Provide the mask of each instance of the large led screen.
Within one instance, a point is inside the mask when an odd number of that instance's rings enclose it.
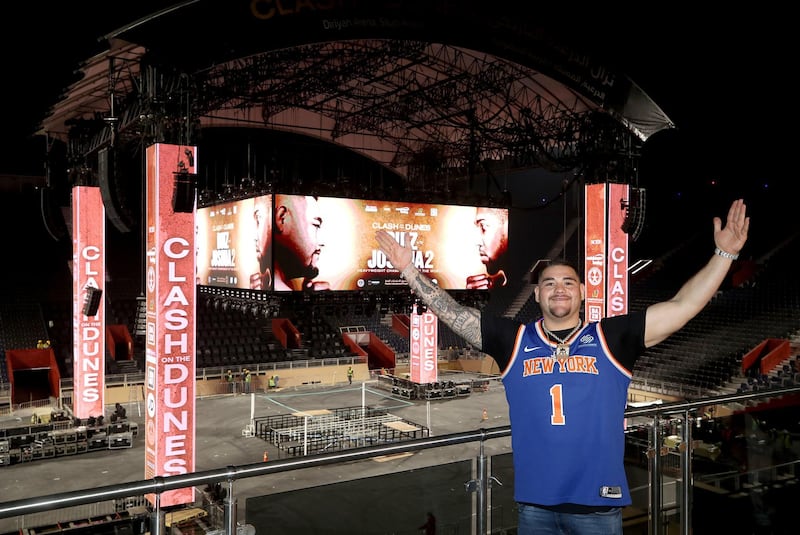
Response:
[[[414,252],[414,263],[419,270],[447,289],[484,289],[493,284],[504,284],[502,266],[497,264],[507,249],[508,223],[507,210],[459,206],[275,194],[274,198],[273,247],[273,282],[275,291],[312,290],[347,290],[376,289],[406,285],[398,272],[377,248],[375,232],[380,229],[388,230],[399,242],[410,244]]]
[[[507,209],[276,194],[229,202],[198,209],[196,219],[197,283],[210,286],[281,291],[307,291],[376,289],[407,285],[398,272],[377,248],[375,231],[382,229],[392,233],[398,241],[412,245],[415,266],[445,289],[484,289],[505,284],[504,264],[508,247],[508,213]]]
[[[257,197],[239,200],[198,209],[196,213],[196,248],[197,284],[224,287],[268,290],[272,289],[270,232],[272,220],[272,195],[265,195]]]

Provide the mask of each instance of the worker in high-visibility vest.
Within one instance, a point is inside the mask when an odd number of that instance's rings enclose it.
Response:
[[[245,368],[243,371],[244,393],[251,393],[251,387],[252,375],[249,369]]]

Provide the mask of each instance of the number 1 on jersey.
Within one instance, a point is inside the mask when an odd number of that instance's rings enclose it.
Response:
[[[551,425],[565,425],[565,418],[563,410],[562,388],[562,384],[555,384],[550,388],[551,404],[552,411],[551,416]]]

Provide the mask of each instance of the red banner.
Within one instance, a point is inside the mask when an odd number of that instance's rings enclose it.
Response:
[[[161,144],[154,144],[147,148],[146,157],[147,254],[146,267],[146,363],[145,478],[189,473],[195,471],[195,375],[196,365],[195,342],[195,231],[194,212],[174,211],[173,196],[177,175],[181,172],[193,173],[198,160],[196,147]],[[160,501],[161,507],[194,502],[194,490],[190,487],[162,493]],[[148,499],[155,504],[155,496],[149,494]]]
[[[431,311],[419,312],[418,305],[414,305],[410,317],[410,351],[409,355],[410,365],[410,375],[411,381],[422,384],[436,382],[438,378],[437,360],[438,356],[438,319]]]
[[[604,317],[625,314],[628,309],[628,237],[622,228],[627,213],[625,208],[629,205],[630,186],[624,184],[588,184],[585,190],[585,237],[586,249],[585,253],[586,319],[590,321],[598,321]]]
[[[584,276],[586,291],[585,305],[587,321],[599,321],[605,314],[605,287],[604,280],[606,269],[606,206],[607,190],[605,184],[586,184],[585,191],[585,272]]]
[[[73,412],[79,418],[104,415],[105,309],[102,291],[105,285],[105,212],[99,187],[75,186],[72,191],[73,265],[73,377],[74,381]],[[91,287],[99,290],[99,305],[94,315],[88,317],[83,313]]]
[[[608,221],[608,244],[606,286],[607,301],[606,306],[606,316],[613,316],[626,314],[628,310],[628,267],[629,263],[628,242],[628,236],[622,229],[626,214],[625,206],[630,205],[630,187],[625,184],[609,184]]]

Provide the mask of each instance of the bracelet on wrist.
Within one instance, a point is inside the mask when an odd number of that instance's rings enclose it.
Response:
[[[727,252],[723,250],[718,247],[716,247],[714,251],[715,254],[724,258],[734,260],[738,259],[739,255],[737,254],[732,254]]]

